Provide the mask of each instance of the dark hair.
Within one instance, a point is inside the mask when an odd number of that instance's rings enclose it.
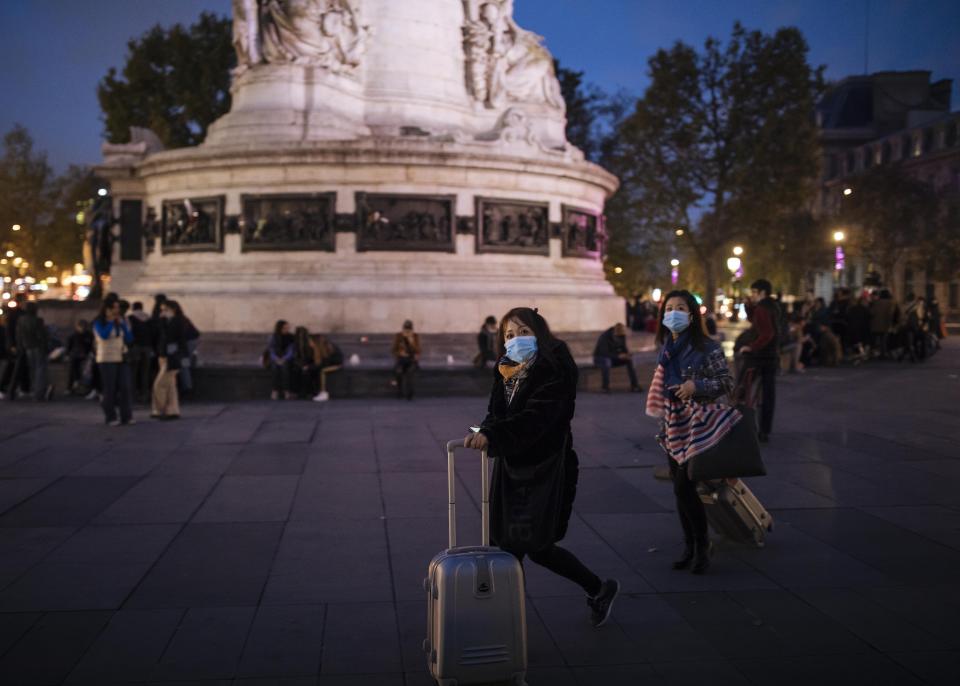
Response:
[[[124,299],[119,300],[121,315],[125,315],[129,311],[130,307],[130,302]]]
[[[279,340],[283,327],[289,323],[285,320],[280,319],[276,321],[273,334],[275,338]]]
[[[553,352],[553,346],[558,341],[552,333],[548,324],[536,308],[518,307],[510,310],[501,318],[498,329],[497,340],[498,357],[505,356],[505,329],[508,322],[512,320],[516,320],[531,330],[537,340],[538,355],[548,360],[552,363],[556,362]]]
[[[136,311],[140,311],[143,310],[143,303],[139,301],[137,301],[132,304],[132,310]]]
[[[673,290],[665,295],[660,302],[658,318],[658,324],[655,341],[658,345],[662,345],[671,332],[663,324],[666,304],[669,299],[676,297],[682,298],[686,303],[690,311],[691,320],[688,329],[691,334],[691,345],[700,350],[704,349],[709,339],[703,318],[700,312],[700,306],[692,294],[686,290]]]
[[[296,349],[299,353],[303,354],[306,350],[310,349],[310,336],[307,327],[297,326],[294,333]]]
[[[484,324],[485,325],[497,324],[497,320],[493,315],[489,316],[485,319]]]
[[[36,301],[29,301],[24,305],[25,314],[32,315],[36,315],[38,312],[38,307]]]
[[[177,301],[173,300],[166,300],[161,304],[169,309],[173,310],[174,314],[174,319],[182,319],[184,316],[183,311],[181,307]]]
[[[119,302],[118,296],[114,293],[109,293],[101,302],[98,314],[95,320],[103,324],[107,321],[107,311],[113,307],[113,305]]]
[[[760,291],[764,291],[768,297],[772,294],[772,285],[768,280],[764,279],[758,279],[751,284],[750,288]]]

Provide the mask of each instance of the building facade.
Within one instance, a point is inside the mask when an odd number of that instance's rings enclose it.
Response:
[[[951,80],[930,83],[930,72],[888,72],[845,79],[828,92],[819,105],[817,115],[821,131],[822,159],[822,180],[816,206],[819,215],[828,218],[840,215],[845,194],[856,192],[858,176],[873,168],[885,165],[899,165],[910,175],[930,185],[940,195],[950,230],[960,232],[960,112],[950,112]],[[939,300],[942,310],[955,318],[960,315],[960,273],[947,280],[935,280],[920,258],[902,260],[891,275],[880,273],[878,266],[870,264],[856,255],[848,255],[842,280],[845,285],[856,287],[881,284],[892,289],[901,301],[910,292]],[[819,292],[828,291],[836,282],[836,274],[826,270],[820,274]]]

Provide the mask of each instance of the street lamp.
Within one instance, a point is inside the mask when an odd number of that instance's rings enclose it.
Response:
[[[624,271],[623,270],[620,266],[614,268],[614,273],[619,275],[620,274]]]
[[[841,230],[838,230],[833,233],[833,238],[836,244],[835,247],[835,270],[837,287],[842,286],[842,273],[845,267],[845,255],[841,244],[845,239],[845,232]]]
[[[845,196],[849,196],[853,194],[853,189],[849,187],[847,187],[843,189],[843,195]]]
[[[48,260],[44,262],[44,267],[50,269],[48,268],[52,268],[54,265],[54,264],[51,260]]]
[[[734,256],[728,258],[726,262],[727,267],[731,274],[735,275],[742,265],[742,260],[738,257]]]
[[[670,260],[671,268],[671,285],[676,286],[679,279],[679,259],[674,258]]]
[[[683,236],[685,232],[686,231],[682,228],[677,228],[675,232],[675,235],[679,237]]]
[[[21,230],[21,228],[22,228],[20,224],[13,224],[11,228],[12,228],[12,231],[16,232]]]
[[[670,260],[672,261],[670,262],[671,266],[675,267],[679,266],[679,260],[675,258]]]
[[[105,197],[108,193],[107,189],[105,188],[99,188],[98,191],[98,196],[103,197]]]
[[[739,256],[743,254],[744,251],[743,247],[739,246],[735,246],[732,251],[735,256]]]
[[[15,252],[12,250],[8,250],[6,253],[6,257],[11,258],[15,257]]]

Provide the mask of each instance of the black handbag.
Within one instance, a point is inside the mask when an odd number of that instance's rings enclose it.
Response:
[[[706,451],[698,454],[691,458],[686,464],[688,477],[692,481],[760,476],[766,475],[766,470],[761,455],[756,429],[755,409],[739,404],[736,409],[742,414],[741,418],[721,440],[718,444]]]

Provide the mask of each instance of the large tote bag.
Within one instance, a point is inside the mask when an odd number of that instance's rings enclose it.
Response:
[[[743,416],[720,441],[717,445],[704,452],[697,454],[687,462],[687,472],[690,480],[699,481],[703,480],[760,476],[766,475],[766,470],[761,455],[756,430],[756,419],[754,409],[745,405],[738,405],[737,409]]]

